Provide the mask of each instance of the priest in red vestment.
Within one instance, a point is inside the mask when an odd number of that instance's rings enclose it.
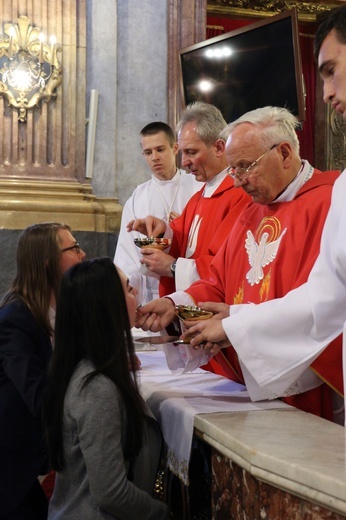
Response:
[[[299,145],[295,129],[295,119],[285,108],[265,107],[248,113],[229,125],[230,134],[226,146],[226,155],[231,166],[230,171],[236,186],[241,186],[253,199],[244,209],[228,237],[210,265],[210,277],[196,282],[183,292],[176,292],[163,299],[152,302],[140,310],[138,324],[155,331],[172,318],[174,308],[173,304],[195,304],[199,302],[223,302],[229,305],[245,303],[259,303],[284,296],[288,292],[304,283],[319,253],[321,233],[330,206],[332,187],[340,172],[319,172],[299,157]],[[332,419],[332,389],[342,394],[341,357],[341,343],[338,337],[324,352],[323,363],[318,359],[283,397],[285,401],[301,409]],[[243,373],[236,354],[231,346],[217,353],[206,368],[225,375],[232,379],[244,382]],[[196,333],[201,325],[194,322],[194,327],[185,334]]]
[[[160,276],[159,293],[163,296],[175,290],[182,290],[190,286],[194,281],[209,276],[209,265],[226,238],[244,206],[251,200],[244,190],[235,189],[233,179],[229,176],[225,150],[225,138],[221,135],[227,124],[221,113],[215,106],[200,102],[186,106],[177,125],[179,149],[182,155],[182,167],[204,185],[188,202],[182,214],[168,224],[160,219],[151,216],[131,222],[129,228],[150,236],[156,236],[164,233],[165,237],[172,238],[172,244],[168,253],[152,248],[142,249],[143,256],[142,262],[150,272]]]

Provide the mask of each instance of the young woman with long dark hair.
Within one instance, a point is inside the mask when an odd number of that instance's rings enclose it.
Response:
[[[135,373],[137,366],[131,332],[137,308],[136,290],[132,288],[122,271],[118,271],[110,258],[100,258],[85,262],[68,270],[62,281],[58,300],[55,330],[55,347],[49,372],[45,411],[45,419],[51,465],[56,472],[56,482],[49,508],[49,519],[104,519],[163,520],[168,517],[168,507],[162,502],[153,498],[154,478],[159,461],[161,438],[157,423],[147,416],[146,406],[138,390]]]

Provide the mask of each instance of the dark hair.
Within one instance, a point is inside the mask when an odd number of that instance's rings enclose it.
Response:
[[[141,446],[143,427],[144,403],[140,395],[134,373],[135,355],[125,297],[120,277],[114,264],[110,258],[99,258],[78,264],[69,269],[63,277],[58,297],[55,330],[55,346],[48,374],[48,379],[44,410],[44,416],[48,445],[48,450],[52,468],[60,471],[64,466],[63,425],[64,399],[70,380],[79,362],[86,358],[94,365],[94,371],[85,378],[83,387],[99,374],[106,376],[116,385],[124,400],[127,417],[126,444],[124,452],[125,458],[130,458],[138,453]],[[133,370],[129,370],[129,362]]]
[[[323,42],[327,36],[334,28],[338,41],[343,44],[346,44],[346,5],[343,5],[334,9],[330,11],[328,15],[320,25],[317,30],[314,41],[314,56],[316,61],[318,60],[318,56]]]
[[[19,299],[25,302],[37,322],[48,335],[52,334],[52,329],[48,315],[52,292],[56,297],[62,275],[60,263],[60,244],[59,231],[65,229],[71,231],[70,227],[64,224],[58,223],[42,223],[27,227],[20,235],[16,253],[16,258],[17,270],[9,291],[4,295],[1,306]]]
[[[157,121],[159,122],[152,122],[146,125],[140,132],[140,136],[144,136],[155,135],[159,133],[159,132],[163,132],[166,136],[172,148],[176,141],[172,128],[167,124],[163,122]]]

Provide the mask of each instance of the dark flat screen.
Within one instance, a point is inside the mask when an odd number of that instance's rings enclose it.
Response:
[[[214,104],[221,110],[227,122],[231,122],[247,111],[267,105],[283,106],[289,109],[301,120],[305,120],[302,78],[296,15],[293,10],[258,23],[252,24],[180,51],[183,96],[185,105],[198,100]],[[209,90],[201,90],[203,84],[205,88],[209,86]]]

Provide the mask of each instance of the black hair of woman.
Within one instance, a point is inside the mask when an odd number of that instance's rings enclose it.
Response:
[[[55,330],[55,347],[48,374],[48,381],[45,405],[45,422],[51,466],[56,471],[64,468],[63,423],[64,399],[72,375],[81,360],[86,359],[92,363],[94,370],[85,378],[84,386],[99,374],[106,376],[117,386],[125,402],[127,417],[126,445],[124,457],[130,459],[140,451],[143,428],[144,404],[139,392],[135,372],[136,363],[129,319],[123,287],[118,271],[111,259],[105,257],[83,262],[74,266],[65,273],[62,280],[58,297]],[[129,362],[133,369],[129,371]]]

